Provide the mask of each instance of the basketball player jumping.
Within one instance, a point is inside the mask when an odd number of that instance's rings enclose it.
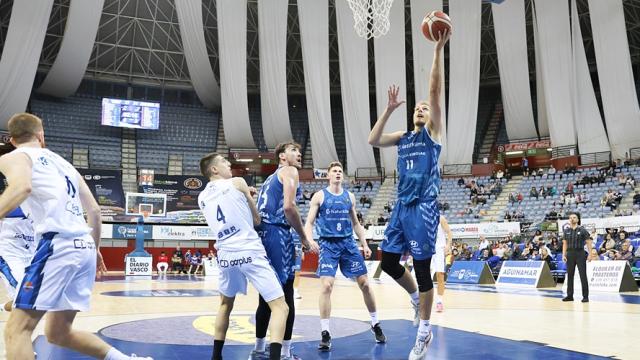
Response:
[[[7,358],[25,360],[34,359],[31,337],[33,331],[43,316],[48,313],[45,328],[46,339],[51,343],[72,349],[99,359],[118,360],[133,358],[123,354],[106,343],[94,334],[72,329],[72,325],[78,311],[87,311],[89,307],[91,292],[95,281],[96,269],[101,272],[106,270],[99,248],[101,223],[100,209],[83,179],[74,167],[61,157],[45,148],[44,132],[41,120],[32,114],[21,113],[13,116],[8,123],[11,142],[17,149],[0,158],[0,171],[5,175],[8,185],[0,199],[0,218],[4,217],[19,205],[33,221],[35,236],[38,242],[35,254],[18,289],[13,310],[6,324],[4,333]],[[87,211],[88,225],[84,218],[83,210]]]
[[[444,280],[445,276],[446,255],[450,254],[452,241],[452,233],[448,223],[445,217],[441,215],[437,231],[437,238],[435,248],[435,253],[431,260],[431,278],[433,278],[433,274],[436,274],[438,283],[437,292],[435,296],[436,310],[438,312],[443,312],[444,310],[443,299],[445,288]]]
[[[317,231],[320,237],[320,253],[317,273],[320,278],[322,288],[319,301],[322,340],[317,348],[322,351],[327,351],[331,349],[331,340],[329,324],[329,320],[331,309],[331,294],[338,265],[344,276],[348,278],[355,278],[362,293],[366,305],[371,317],[371,329],[375,336],[375,341],[379,343],[387,342],[378,320],[374,296],[369,286],[367,271],[364,260],[353,238],[353,230],[357,234],[364,251],[365,257],[369,258],[371,253],[366,240],[364,229],[357,219],[355,207],[355,196],[342,188],[343,170],[340,162],[331,162],[328,168],[329,187],[315,193],[312,198],[305,228],[307,238],[312,238],[314,224],[317,217]]]
[[[388,92],[388,105],[369,135],[369,144],[378,147],[398,146],[397,166],[399,175],[398,194],[398,203],[393,209],[390,221],[385,233],[385,238],[381,244],[382,251],[381,268],[410,294],[415,313],[414,318],[414,325],[419,325],[415,345],[409,355],[409,359],[421,359],[426,356],[426,351],[433,337],[429,320],[433,299],[433,282],[430,276],[430,260],[435,251],[435,241],[439,219],[439,212],[437,201],[440,185],[440,174],[438,166],[438,160],[442,146],[439,142],[442,130],[442,111],[440,107],[442,69],[440,65],[441,51],[450,37],[450,32],[439,33],[434,49],[434,57],[430,77],[429,101],[419,101],[414,108],[413,118],[414,130],[407,132],[400,131],[383,134],[383,130],[392,112],[404,102],[398,99],[399,87],[391,86]],[[414,260],[417,284],[411,276],[399,262],[400,256],[409,250]]]
[[[2,220],[0,220],[0,273],[11,300],[4,304],[4,311],[11,311],[17,287],[22,281],[25,269],[30,263],[36,248],[34,241],[33,225],[31,220],[23,213],[22,209],[18,207],[12,211]]]
[[[213,233],[217,235],[216,245],[218,264],[220,269],[219,282],[219,290],[222,295],[219,310],[216,317],[214,346],[212,360],[221,360],[223,347],[236,294],[240,293],[247,294],[247,278],[258,291],[271,310],[271,327],[270,360],[280,360],[282,345],[288,312],[283,290],[277,277],[267,258],[265,250],[260,238],[254,228],[261,220],[249,188],[243,178],[232,178],[230,163],[217,153],[209,153],[200,160],[200,168],[203,176],[208,177],[210,181],[198,197],[198,203]]]
[[[306,237],[303,224],[297,208],[297,200],[301,195],[298,176],[298,169],[302,167],[301,160],[300,145],[291,141],[276,145],[275,156],[279,163],[278,170],[266,179],[261,188],[258,198],[258,208],[262,221],[258,231],[270,262],[275,270],[284,291],[286,301],[289,311],[282,349],[282,359],[293,359],[291,352],[291,341],[295,316],[294,292],[293,288],[295,261],[295,251],[292,236],[290,231],[291,227],[299,234],[302,245],[308,250],[314,252],[318,251],[318,244],[312,239]],[[256,342],[252,357],[260,357],[266,353],[265,338],[270,316],[270,310],[264,298],[260,295],[259,304],[256,313]]]

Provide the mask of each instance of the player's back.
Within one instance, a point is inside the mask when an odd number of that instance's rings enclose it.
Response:
[[[33,223],[23,212],[21,208],[17,208],[7,215],[4,219],[0,220],[0,256],[8,254],[12,254],[18,256],[31,257],[35,251]]]
[[[268,224],[288,226],[289,225],[284,213],[284,187],[278,176],[278,175],[282,168],[278,168],[275,172],[266,179],[261,188],[259,193],[257,206],[263,222]],[[299,184],[296,194],[296,199],[299,199],[302,193],[300,185]]]
[[[11,153],[25,153],[32,161],[32,189],[27,199],[20,205],[24,212],[33,220],[35,236],[38,240],[44,233],[56,233],[61,237],[77,237],[89,234],[91,230],[84,219],[84,213],[80,198],[79,174],[75,168],[63,158],[47,149],[42,148],[20,147]]]
[[[404,204],[409,204],[417,200],[423,200],[436,198],[439,194],[440,182],[440,171],[438,165],[438,159],[441,151],[442,145],[434,141],[430,136],[426,128],[418,132],[409,131],[402,136],[398,143],[398,156],[397,165],[399,174],[398,195],[398,200]]]
[[[234,185],[232,179],[218,180],[210,181],[202,192],[198,195],[198,203],[206,219],[209,226],[216,236],[216,249],[220,251],[244,251],[249,250],[264,251],[264,248],[258,235],[254,229],[253,223],[253,219],[249,205],[246,198]]]

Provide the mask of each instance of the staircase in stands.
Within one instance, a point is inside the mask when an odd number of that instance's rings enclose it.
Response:
[[[504,212],[507,207],[508,201],[508,197],[511,192],[516,192],[519,186],[522,181],[522,176],[513,176],[511,180],[504,186],[502,191],[487,212],[487,215],[482,218],[482,222],[497,222],[501,221],[504,217]]]
[[[491,118],[487,127],[487,131],[484,137],[484,140],[478,152],[476,160],[478,162],[482,162],[482,159],[486,157],[491,160],[492,151],[497,139],[500,126],[501,122],[503,118],[503,107],[501,102],[497,102]]]

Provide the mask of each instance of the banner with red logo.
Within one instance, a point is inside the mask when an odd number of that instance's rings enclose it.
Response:
[[[513,151],[525,151],[529,149],[550,148],[551,146],[550,140],[541,140],[539,141],[535,141],[518,143],[514,143],[499,145],[498,151],[502,152]]]
[[[197,202],[197,198],[208,182],[206,178],[199,176],[169,175],[154,174],[153,181],[150,185],[138,185],[138,192],[149,194],[167,194],[167,212],[190,210],[194,210],[199,209]]]

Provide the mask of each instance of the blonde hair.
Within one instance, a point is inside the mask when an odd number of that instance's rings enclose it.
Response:
[[[8,122],[8,130],[11,137],[16,144],[22,144],[33,140],[37,133],[43,131],[42,120],[38,117],[29,113],[17,113],[10,118]]]

